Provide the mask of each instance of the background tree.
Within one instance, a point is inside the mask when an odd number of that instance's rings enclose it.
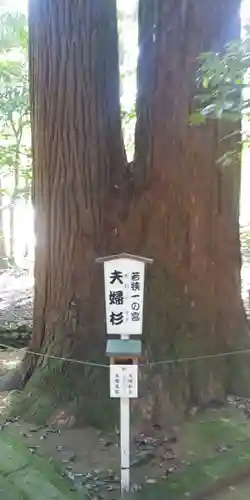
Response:
[[[4,221],[3,216],[4,208],[4,191],[2,187],[1,176],[0,177],[0,269],[5,269],[7,266],[7,253],[5,240],[4,229]]]
[[[0,12],[1,28],[0,45],[0,99],[1,103],[0,118],[1,141],[0,148],[0,163],[1,173],[4,178],[5,195],[9,198],[9,220],[9,257],[12,264],[15,259],[14,243],[15,237],[15,216],[16,203],[21,197],[29,198],[30,194],[30,127],[29,104],[28,66],[27,53],[27,21],[24,15],[16,13],[9,13],[2,9]]]
[[[190,127],[189,119],[194,93],[194,79],[197,57],[201,52],[220,50],[226,42],[240,35],[239,0],[200,2],[142,0],[139,4],[139,43],[137,121],[135,140],[135,158],[132,166],[126,163],[121,135],[119,95],[118,49],[115,4],[111,1],[30,0],[30,65],[34,167],[34,195],[37,245],[36,249],[34,329],[31,348],[43,353],[45,357],[26,357],[21,372],[23,384],[29,379],[25,389],[23,411],[47,417],[55,407],[76,415],[80,405],[80,416],[93,424],[104,418],[103,401],[108,401],[107,379],[100,368],[79,368],[71,364],[47,359],[49,354],[77,357],[97,361],[104,360],[105,337],[101,288],[102,272],[94,267],[94,257],[121,251],[147,255],[156,259],[148,282],[145,326],[145,350],[148,358],[157,360],[208,355],[249,347],[248,331],[240,295],[239,194],[240,177],[238,165],[221,172],[216,159],[224,152],[221,140],[228,127],[215,121],[198,128]],[[145,390],[142,400],[152,418],[158,421],[173,407],[185,408],[187,404],[207,404],[213,400],[223,400],[228,391],[249,392],[249,369],[244,357],[220,357],[200,361],[157,366],[142,374],[150,394]]]
[[[9,11],[5,5],[0,6],[0,17],[1,21],[0,30],[0,49],[1,53],[10,51],[13,49],[18,49],[19,53],[27,50],[27,41],[28,37],[27,20],[26,16],[24,13],[17,11]]]

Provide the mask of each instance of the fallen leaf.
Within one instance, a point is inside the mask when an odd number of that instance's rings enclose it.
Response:
[[[156,484],[157,481],[155,480],[157,479],[149,478],[147,480],[146,478],[146,483],[149,484]]]

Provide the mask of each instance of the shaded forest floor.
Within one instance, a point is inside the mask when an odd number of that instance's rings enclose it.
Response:
[[[145,500],[180,500],[186,498],[199,500],[207,498],[202,493],[211,485],[218,483],[218,487],[211,491],[213,500],[246,500],[250,498],[250,450],[250,401],[232,398],[224,408],[212,408],[205,413],[195,409],[183,426],[163,429],[157,428],[137,429],[132,436],[132,481],[133,497]],[[62,475],[68,477],[74,489],[84,494],[83,498],[97,500],[105,499],[110,500],[119,499],[119,466],[120,462],[119,449],[119,433],[104,434],[88,427],[80,429],[60,427],[56,428],[38,427],[20,420],[17,415],[13,422],[8,420],[8,408],[15,394],[0,393],[0,431],[22,440],[29,452],[53,461]],[[33,277],[24,272],[11,270],[0,274],[0,332],[6,328],[13,330],[24,325],[32,329]],[[8,349],[0,352],[0,376],[18,364],[24,355],[25,349]],[[245,263],[242,270],[243,286],[242,294],[246,309],[249,311],[250,263]],[[234,470],[239,470],[239,478],[233,479]],[[199,497],[193,494],[200,490]],[[222,488],[222,493],[217,492]]]
[[[246,480],[239,484],[230,486],[221,493],[217,495],[214,496],[213,500],[249,500],[250,496],[250,479],[246,479]]]
[[[16,270],[9,270],[0,274],[0,327],[10,326],[16,327],[19,325],[26,325],[30,327],[32,326],[33,293],[34,279],[32,275]]]
[[[132,464],[131,472],[133,495],[133,500],[183,500],[187,498],[194,500],[204,500],[209,497],[215,500],[246,500],[250,498],[250,484],[248,479],[250,475],[250,400],[231,397],[225,406],[210,408],[204,412],[194,407],[181,426],[161,428],[149,427],[133,431],[132,436],[131,456]],[[11,419],[8,418],[8,409],[16,393],[0,393],[0,439],[19,441],[34,456],[42,457],[55,466],[60,475],[69,479],[72,491],[78,491],[85,500],[116,500],[120,499],[119,470],[120,459],[119,446],[119,431],[106,434],[90,428],[67,428],[63,424],[56,427],[37,426],[23,421],[17,416]],[[3,374],[21,360],[25,350],[6,350],[0,353],[0,373]]]
[[[235,410],[235,404],[222,409],[212,409],[205,413],[200,413],[191,417],[183,426],[170,429],[143,432],[133,438],[132,463],[132,478],[133,498],[149,500],[182,500],[186,498],[206,499],[202,492],[214,493],[213,500],[249,500],[250,486],[246,479],[250,472],[250,425],[249,420],[241,409]],[[119,457],[118,438],[117,434],[103,435],[91,429],[67,429],[39,428],[23,422],[18,419],[12,422],[6,421],[2,416],[2,432],[15,441],[20,439],[31,454],[46,458],[50,462],[54,464],[61,475],[68,478],[72,485],[71,489],[83,493],[83,498],[96,499],[119,499]],[[9,403],[9,396],[2,394],[2,406]],[[234,477],[235,471],[239,472],[239,477]],[[222,489],[222,494],[216,491]],[[201,494],[195,497],[197,491]]]

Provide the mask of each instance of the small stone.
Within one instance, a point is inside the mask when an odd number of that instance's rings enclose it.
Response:
[[[29,447],[28,449],[30,453],[35,454],[36,452],[36,447]]]

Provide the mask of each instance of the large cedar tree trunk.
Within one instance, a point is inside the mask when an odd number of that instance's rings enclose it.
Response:
[[[142,190],[140,198],[143,209],[136,203],[135,212],[128,224],[129,231],[138,233],[139,220],[141,225],[141,240],[133,250],[154,257],[155,261],[148,287],[147,345],[149,357],[155,359],[193,357],[221,353],[244,348],[250,344],[240,292],[239,196],[240,192],[240,168],[239,164],[223,169],[217,161],[225,148],[238,146],[221,140],[228,132],[229,124],[223,125],[213,122],[200,127],[189,126],[189,117],[195,92],[194,81],[197,58],[201,52],[221,50],[228,41],[240,36],[240,0],[221,1],[141,0],[139,13],[140,31],[140,42],[138,112],[136,139],[135,171],[138,188]],[[160,401],[163,410],[168,407],[169,400],[179,405],[188,401],[194,404],[207,404],[214,400],[223,400],[226,392],[249,391],[248,358],[241,356],[224,357],[172,365],[163,370],[154,369],[155,391],[162,386],[162,374],[169,391],[165,398],[161,395]],[[141,210],[145,213],[142,219]],[[138,222],[135,215],[138,211]]]
[[[46,353],[99,361],[104,359],[105,331],[102,292],[102,271],[95,268],[94,257],[121,250],[153,257],[155,261],[148,278],[144,338],[147,358],[157,360],[215,354],[249,346],[245,318],[240,295],[240,255],[238,217],[240,175],[238,166],[222,170],[218,167],[217,160],[222,151],[220,139],[225,131],[216,123],[210,123],[197,129],[189,126],[197,56],[201,51],[221,49],[225,42],[240,33],[239,14],[240,1],[166,0],[141,0],[139,7],[139,50],[136,146],[135,162],[127,168],[125,164],[119,113],[119,87],[115,3],[111,0],[30,0],[30,57],[34,174],[34,199],[36,214],[36,247],[34,330],[30,348]],[[189,404],[207,404],[214,400],[223,400],[227,391],[248,391],[246,357],[233,356],[141,369],[142,402],[147,415],[158,420],[173,407],[184,408]],[[84,418],[96,423],[97,406],[108,400],[107,371],[40,358],[34,371],[36,357],[27,357],[24,364],[23,382],[32,375],[26,387],[35,396],[27,402],[33,409],[40,388],[40,408],[52,403],[75,412],[74,402],[81,399]],[[48,398],[49,384],[54,386],[53,399]]]
[[[102,306],[102,278],[100,270],[94,263],[95,257],[109,252],[111,236],[115,229],[107,230],[108,223],[104,207],[110,197],[117,197],[125,160],[120,121],[118,51],[115,1],[109,0],[29,0],[31,107],[34,171],[33,190],[36,242],[34,325],[31,349],[64,356],[105,362],[105,328]],[[108,376],[104,377],[105,370],[68,363],[39,359],[37,368],[29,383],[28,390],[35,384],[40,390],[39,406],[34,411],[51,413],[53,402],[57,405],[63,391],[63,399],[69,399],[74,407],[78,405],[79,398],[87,398],[91,404],[83,404],[85,419],[101,419],[101,395],[106,401]],[[28,357],[24,364],[23,383],[28,379],[37,362],[38,357]],[[48,387],[53,392],[52,401],[47,399]],[[91,418],[86,415],[89,407]],[[99,404],[97,412],[92,408]],[[27,406],[32,406],[32,399]]]

